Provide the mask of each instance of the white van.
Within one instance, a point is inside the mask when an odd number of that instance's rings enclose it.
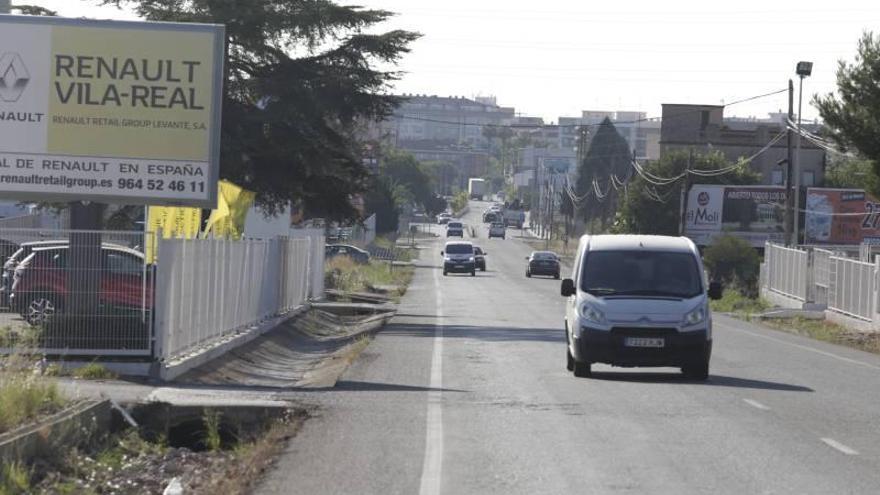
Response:
[[[687,377],[702,380],[708,379],[712,342],[712,322],[708,299],[720,298],[722,289],[719,283],[708,284],[699,252],[692,240],[682,237],[621,235],[586,235],[580,240],[571,278],[562,281],[561,294],[567,298],[565,321],[567,346],[567,368],[580,378],[590,376],[591,363],[604,363],[624,367],[647,366],[678,366]]]

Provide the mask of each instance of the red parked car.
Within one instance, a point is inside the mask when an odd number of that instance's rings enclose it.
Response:
[[[70,286],[68,282],[67,261],[69,250],[67,245],[36,249],[15,268],[9,305],[33,325],[45,323],[57,313],[63,312],[70,295]],[[128,314],[151,309],[153,304],[150,268],[144,266],[144,254],[136,250],[115,245],[104,244],[101,249],[100,282],[98,297],[100,315],[115,314]]]

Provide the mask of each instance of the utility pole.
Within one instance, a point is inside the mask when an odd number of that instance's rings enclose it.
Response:
[[[688,160],[683,180],[684,180],[682,187],[681,198],[682,212],[681,210],[680,227],[679,232],[680,236],[685,236],[686,216],[687,216],[690,182],[690,171],[692,167],[693,159],[693,151],[692,147],[689,151]]]
[[[797,243],[792,238],[794,219],[798,217],[794,211],[794,197],[792,191],[793,159],[792,136],[792,131],[789,124],[787,124],[787,152],[785,185],[786,191],[785,228],[785,235],[786,245],[790,246]],[[789,78],[788,85],[788,122],[792,121],[793,117],[793,100],[794,96],[793,89],[793,82]]]
[[[549,192],[549,197],[548,201],[549,209],[549,232],[546,244],[546,250],[549,250],[549,246],[553,233],[553,229],[555,197],[555,176],[551,172],[551,180]]]
[[[533,200],[538,204],[530,204],[530,227],[534,233],[539,230],[541,211],[541,186],[539,182],[538,166],[537,163],[534,170],[533,191]]]

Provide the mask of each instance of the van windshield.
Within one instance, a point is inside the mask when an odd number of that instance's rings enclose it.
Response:
[[[473,254],[473,249],[472,245],[466,244],[451,244],[446,247],[446,252],[449,254]]]
[[[693,255],[688,253],[657,251],[599,251],[588,253],[583,268],[581,289],[596,296],[626,295],[689,298],[702,294],[702,282],[697,263]]]

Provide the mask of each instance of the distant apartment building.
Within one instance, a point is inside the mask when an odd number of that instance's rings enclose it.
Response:
[[[398,148],[409,149],[460,148],[487,149],[488,141],[483,133],[483,126],[488,125],[500,125],[515,116],[514,108],[498,106],[494,97],[480,97],[476,99],[470,99],[463,97],[453,97],[401,94],[404,101],[389,119],[381,124],[381,132]]]
[[[752,156],[766,146],[778,135],[785,130],[785,114],[775,113],[766,119],[748,118],[724,118],[724,105],[663,104],[660,146],[661,154],[671,150],[720,151],[730,161]],[[783,137],[765,152],[754,158],[751,163],[752,169],[760,173],[764,185],[781,185],[785,183],[786,167],[778,164],[787,157],[786,141]],[[823,181],[826,162],[826,152],[804,139],[801,144],[800,165],[802,187],[818,185]],[[804,124],[809,129],[818,130],[818,123]]]
[[[580,117],[559,117],[559,138],[558,147],[563,148],[575,148],[577,144],[579,127],[588,126],[592,130],[607,118],[613,123],[617,131],[627,142],[631,150],[638,160],[654,160],[660,157],[660,123],[655,119],[648,119],[646,112],[616,111],[605,111],[585,110]]]
[[[490,153],[490,143],[484,132],[484,127],[505,125],[516,116],[513,108],[499,106],[494,97],[478,97],[474,99],[452,96],[403,94],[398,96],[404,100],[389,118],[377,124],[367,124],[362,132],[364,140],[377,142],[410,152],[420,161],[438,161],[453,165],[457,170],[456,177],[439,186],[443,194],[448,194],[452,188],[460,189],[466,187],[468,177],[482,176],[487,173]]]

